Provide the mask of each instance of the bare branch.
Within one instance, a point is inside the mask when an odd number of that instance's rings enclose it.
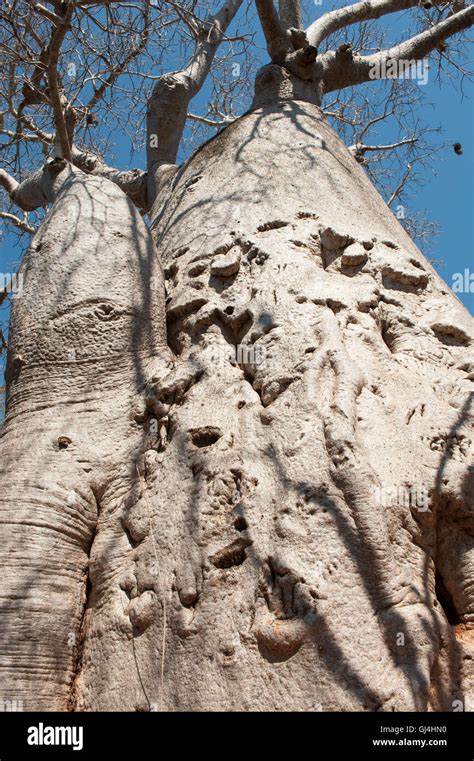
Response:
[[[359,153],[383,151],[392,150],[405,145],[413,144],[417,142],[417,137],[409,138],[394,143],[382,145],[368,145],[360,143],[355,144],[349,147],[349,151],[350,150],[355,153]]]
[[[50,133],[47,133],[37,127],[31,118],[26,115],[22,113],[21,114],[13,108],[10,109],[14,117],[19,121],[25,124],[37,137],[41,142],[52,145],[54,142],[54,135]],[[25,136],[24,133],[21,133],[22,140]]]
[[[49,48],[49,58],[47,66],[47,76],[49,88],[49,94],[53,108],[55,125],[63,158],[69,161],[71,160],[71,152],[69,136],[64,111],[64,99],[61,95],[57,67],[61,46],[65,36],[70,27],[70,23],[74,10],[74,3],[69,3],[66,9],[61,25],[56,28],[53,34]]]
[[[21,139],[28,142],[41,142],[41,138],[37,134],[31,133],[22,133]],[[18,133],[11,130],[0,130],[0,134],[11,138],[12,142],[18,138]],[[6,145],[2,145],[2,149],[6,147]]]
[[[112,68],[108,76],[96,90],[87,105],[86,110],[90,112],[103,97],[107,89],[113,85],[121,74],[125,71],[127,67],[145,48],[148,42],[149,34],[149,17],[148,8],[145,8],[144,17],[144,26],[139,44],[132,46],[127,56],[122,61]]]
[[[30,225],[25,219],[21,219],[15,215],[7,212],[0,212],[0,218],[10,221],[13,225],[21,230],[30,234],[34,234],[36,232],[36,228]]]
[[[308,27],[307,32],[308,39],[311,44],[317,47],[331,34],[338,30],[359,22],[366,21],[372,19],[377,19],[384,15],[403,10],[419,5],[419,0],[361,0],[363,1],[332,11],[328,12],[314,22]]]
[[[173,7],[178,16],[188,28],[191,33],[193,37],[198,37],[200,29],[199,24],[199,20],[187,9],[180,8],[179,4],[168,0],[169,4]]]
[[[288,50],[288,44],[285,38],[285,34],[279,18],[275,8],[273,0],[255,0],[256,5],[259,17],[267,44],[267,48],[272,62],[280,62],[284,59],[285,55]]]
[[[455,34],[470,28],[474,23],[474,4],[450,16],[445,20],[431,27],[427,30],[411,38],[388,50],[384,57],[384,51],[376,55],[386,58],[398,60],[407,59],[415,59],[419,60],[426,56],[435,49],[442,42]]]
[[[300,0],[279,0],[279,14],[281,23],[285,30],[296,29],[303,29],[303,19]]]
[[[387,100],[385,104],[384,109],[382,113],[368,120],[367,124],[363,127],[359,135],[358,141],[360,142],[367,131],[377,123],[386,119],[393,115],[395,109],[388,110],[388,106],[389,100]]]
[[[195,51],[188,66],[180,71],[161,76],[156,84],[148,101],[147,120],[147,156],[148,178],[148,198],[151,203],[156,194],[155,173],[161,164],[175,164],[178,149],[186,121],[189,101],[200,91],[209,72],[217,50],[224,38],[228,27],[244,0],[225,0],[217,13],[200,22],[200,31],[196,41]]]
[[[405,185],[408,178],[412,170],[412,165],[407,163],[407,168],[405,173],[402,178],[399,184],[392,194],[386,204],[390,207],[391,205],[396,199]]]
[[[29,0],[30,5],[41,15],[43,16],[53,23],[53,25],[57,27],[62,25],[63,21],[60,16],[55,13],[39,3],[34,2],[34,0]]]
[[[15,178],[10,175],[4,170],[0,168],[0,186],[4,188],[9,195],[11,196],[17,188],[18,188],[19,184]]]
[[[321,56],[318,60],[323,67],[323,79],[326,92],[344,88],[377,78],[377,69],[391,61],[400,61],[407,62],[421,60],[438,47],[440,43],[453,35],[469,28],[474,24],[474,6],[471,5],[425,31],[391,48],[369,56],[340,55],[340,50],[335,52],[331,51]]]
[[[192,113],[188,113],[188,117],[190,120],[198,122],[209,126],[216,127],[221,127],[226,126],[234,122],[238,117],[224,117],[220,120],[215,120],[208,117],[197,115]]]

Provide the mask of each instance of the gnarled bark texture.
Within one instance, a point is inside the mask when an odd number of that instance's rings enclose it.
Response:
[[[205,145],[178,171],[167,168],[152,214],[152,232],[166,273],[168,342],[175,356],[171,363],[161,342],[160,317],[146,301],[149,253],[145,230],[137,224],[136,240],[115,238],[117,207],[97,198],[79,178],[82,214],[93,204],[104,225],[87,227],[96,243],[76,249],[79,262],[62,244],[56,273],[33,276],[42,259],[33,246],[25,265],[27,274],[48,298],[33,318],[27,301],[18,302],[14,318],[15,347],[39,361],[10,382],[9,416],[1,445],[12,459],[2,492],[12,582],[0,623],[8,642],[2,649],[6,682],[32,697],[44,682],[42,707],[72,706],[84,710],[449,710],[472,689],[472,624],[474,620],[473,490],[469,467],[472,323],[467,313],[410,240],[348,151],[329,127],[317,105],[300,100],[273,100],[263,91],[253,110]],[[64,222],[73,185],[58,198],[39,240],[71,240],[71,225]],[[112,299],[112,315],[125,300],[124,326],[104,314],[105,295],[113,289],[115,255],[122,283],[122,253],[130,264],[130,284]],[[380,486],[427,490],[430,503],[379,505]],[[91,361],[69,367],[59,349],[79,339],[86,324]],[[129,403],[144,378],[139,346],[146,357],[156,354],[136,423]],[[66,649],[67,632],[81,628],[79,660]],[[94,262],[93,277],[75,281],[83,257]],[[105,357],[105,329],[111,330],[116,353]],[[73,441],[65,450],[54,444],[65,434]],[[90,591],[83,614],[88,555]],[[48,347],[52,333],[60,339],[50,358]],[[95,283],[97,302],[87,292]],[[69,492],[79,501],[68,506]]]

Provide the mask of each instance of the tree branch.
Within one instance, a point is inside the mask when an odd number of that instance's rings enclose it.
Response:
[[[12,139],[10,143],[2,145],[2,150],[8,145],[15,141],[18,137],[18,133],[11,130],[0,130],[0,134]],[[41,138],[37,134],[31,133],[21,133],[21,139],[28,142],[42,142]]]
[[[7,190],[6,182],[10,187],[9,194],[11,201],[24,211],[32,211],[40,207],[44,207],[53,202],[54,198],[54,191],[58,174],[68,165],[64,159],[58,158],[49,161],[39,170],[35,172],[20,183],[15,182],[14,186],[10,183],[11,178],[7,175],[7,180],[3,179],[4,172],[0,169],[0,181]]]
[[[135,169],[123,171],[106,165],[99,157],[93,154],[81,151],[73,146],[71,151],[72,157],[72,164],[85,173],[107,178],[121,189],[140,210],[149,211],[149,206],[147,199],[147,174],[144,170]],[[52,178],[66,166],[65,160],[55,159],[26,179],[22,183],[18,183],[15,179],[4,170],[0,169],[0,186],[4,188],[9,195],[11,201],[25,211],[30,211],[48,204],[52,202],[51,188]],[[14,222],[13,215],[8,216]]]
[[[160,165],[175,163],[187,116],[189,101],[199,92],[210,70],[216,52],[225,36],[226,30],[242,4],[243,0],[225,0],[217,13],[207,17],[205,21],[200,21],[200,28],[192,58],[188,66],[180,71],[167,74],[161,77],[157,82],[148,101],[147,118],[147,157],[148,179],[148,202],[152,203],[156,194],[156,186],[155,175]]]
[[[414,137],[412,138],[408,138],[395,143],[390,144],[378,145],[368,145],[360,143],[357,143],[349,147],[349,150],[359,153],[372,152],[391,150],[399,147],[417,142],[418,138]]]
[[[412,61],[422,60],[442,42],[453,35],[469,28],[474,24],[474,6],[471,5],[425,31],[391,48],[369,56],[355,56],[346,52],[343,56],[339,50],[335,52],[331,51],[321,56],[317,61],[323,66],[323,80],[326,93],[332,91],[359,84],[380,77],[377,72],[391,61],[408,63]]]
[[[188,113],[188,117],[191,121],[195,121],[199,123],[202,123],[208,126],[217,127],[221,127],[226,126],[234,122],[239,117],[224,117],[220,120],[216,120],[211,118],[191,113]]]
[[[104,177],[108,179],[119,187],[130,198],[137,208],[148,211],[150,207],[147,198],[147,173],[143,170],[136,169],[126,170],[121,170],[108,166],[96,155],[80,151],[73,146],[72,151],[72,163],[77,167],[87,174]]]
[[[149,37],[149,18],[148,7],[145,7],[144,16],[144,23],[139,44],[132,46],[126,57],[118,64],[112,68],[107,77],[97,89],[87,104],[86,111],[90,112],[103,97],[108,87],[112,86],[131,61],[135,59],[147,46]]]
[[[31,118],[15,109],[13,103],[9,103],[10,111],[13,116],[18,122],[23,123],[36,135],[39,141],[48,144],[54,144],[54,135],[46,132],[38,128]],[[26,137],[22,131],[21,133],[17,130],[14,134],[15,138],[22,137],[20,138]],[[26,139],[30,139],[27,136]]]
[[[296,29],[303,29],[303,19],[300,0],[279,0],[279,13],[281,24],[285,30]]]
[[[288,51],[288,44],[285,37],[285,33],[275,8],[273,0],[255,0],[256,5],[260,21],[267,44],[267,49],[272,61],[276,63],[281,63],[284,59],[285,55]],[[283,3],[286,7],[287,2]]]
[[[60,26],[57,26],[53,34],[49,48],[49,57],[47,65],[47,76],[49,88],[49,95],[53,109],[55,126],[63,158],[69,161],[71,160],[71,152],[70,143],[64,110],[64,98],[60,93],[60,88],[57,67],[61,46],[65,36],[70,27],[70,23],[74,10],[74,4],[70,2],[67,6]]]
[[[307,36],[310,43],[317,47],[331,34],[350,25],[360,22],[373,19],[377,19],[384,15],[403,10],[419,5],[419,0],[361,0],[363,1],[326,13],[307,28]]]
[[[33,9],[46,18],[57,27],[61,25],[63,22],[62,18],[55,13],[39,3],[34,2],[34,0],[29,0],[29,4],[33,7]]]
[[[5,219],[9,221],[16,227],[23,231],[33,235],[36,231],[36,228],[30,225],[26,220],[22,220],[15,215],[7,212],[0,212],[0,218]]]
[[[395,190],[392,194],[387,202],[387,206],[391,207],[391,205],[397,197],[403,188],[412,170],[412,165],[407,163],[407,169],[404,175],[399,184]]]
[[[18,187],[19,185],[18,181],[12,176],[8,174],[4,169],[0,169],[0,186],[4,188],[10,197]]]
[[[474,4],[450,16],[445,20],[431,27],[427,30],[411,38],[388,50],[385,55],[383,51],[376,55],[387,59],[404,60],[408,60],[413,59],[420,60],[431,52],[442,42],[455,34],[470,28],[474,23]]]
[[[304,30],[293,27],[288,30],[282,26],[274,5],[273,0],[255,0],[261,24],[267,43],[267,49],[272,63],[285,67],[290,72],[299,79],[317,81],[318,75],[318,68],[315,64],[317,53],[316,47],[308,43],[307,35]],[[283,0],[280,4],[280,8],[285,15],[285,19],[292,17],[298,24],[296,5],[296,0]]]
[[[394,110],[393,108],[389,111],[387,110],[388,108],[389,101],[386,101],[383,113],[379,114],[368,121],[359,134],[358,138],[358,142],[362,141],[364,134],[375,124],[388,118],[394,114]]]

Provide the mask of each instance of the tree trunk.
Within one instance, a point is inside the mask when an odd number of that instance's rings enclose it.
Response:
[[[56,200],[41,230],[36,234],[22,264],[23,292],[14,302],[11,323],[11,342],[7,375],[7,414],[0,441],[0,502],[2,511],[1,660],[2,697],[22,700],[24,710],[65,710],[71,703],[73,685],[81,664],[82,642],[92,608],[109,606],[108,574],[115,563],[124,563],[131,544],[120,522],[122,501],[136,490],[136,461],[147,444],[139,417],[140,392],[156,357],[164,361],[167,353],[163,315],[162,276],[154,244],[140,216],[125,195],[111,182],[72,171],[61,172],[53,196]],[[96,552],[105,559],[96,572]]]
[[[452,710],[472,687],[474,601],[473,490],[470,467],[469,393],[474,369],[469,357],[472,332],[469,315],[410,240],[316,105],[302,100],[275,100],[272,87],[260,93],[253,110],[209,141],[178,171],[162,168],[161,190],[151,214],[153,236],[166,271],[169,358],[160,326],[160,304],[151,308],[148,266],[153,256],[146,232],[119,191],[104,181],[79,179],[60,194],[39,238],[52,241],[40,254],[32,247],[25,263],[25,296],[16,303],[11,332],[25,363],[17,379],[10,369],[8,417],[1,445],[10,462],[3,477],[4,541],[11,581],[2,616],[4,682],[32,708],[73,707],[80,710]],[[97,313],[107,303],[130,305],[124,327]],[[60,355],[66,345],[86,346],[91,361],[69,363]],[[78,632],[74,653],[66,648],[69,632]],[[107,295],[117,281],[121,297]]]

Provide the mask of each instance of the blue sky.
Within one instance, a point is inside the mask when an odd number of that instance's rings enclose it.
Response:
[[[463,155],[458,157],[450,146],[442,151],[433,166],[424,176],[425,183],[412,197],[407,213],[426,210],[428,218],[440,224],[440,233],[428,257],[443,262],[435,267],[451,288],[455,273],[467,271],[474,274],[474,225],[473,216],[474,196],[473,163],[474,116],[472,99],[473,89],[469,82],[464,81],[464,94],[449,80],[445,80],[441,86],[432,72],[424,89],[426,100],[433,105],[425,107],[421,115],[425,120],[442,127],[445,141],[450,144],[457,142],[462,143]],[[8,227],[5,223],[0,241],[0,273],[11,272],[21,256],[21,249],[15,242],[15,238],[8,233]],[[114,144],[114,164],[124,168],[130,167],[130,144],[120,131],[116,136]],[[408,22],[407,14],[387,16],[390,38],[399,39]],[[465,292],[456,294],[474,315],[474,293]],[[205,92],[201,92],[192,105],[192,110],[197,113],[204,111]],[[144,166],[144,154],[133,156],[132,165]],[[181,67],[182,61],[167,61],[168,70]],[[260,44],[262,61],[266,61],[261,34],[256,39]],[[322,6],[315,6],[313,14],[311,5],[308,5],[310,13],[315,16],[322,11]],[[0,312],[2,323],[8,308],[4,306]],[[2,370],[3,356],[0,360],[0,374]]]
[[[451,148],[444,150],[434,165],[433,173],[428,174],[426,183],[414,201],[414,209],[426,209],[430,218],[440,224],[440,232],[430,257],[444,261],[445,265],[436,267],[439,273],[451,288],[453,273],[462,272],[467,268],[474,273],[474,189],[473,164],[474,120],[472,96],[472,87],[467,89],[467,94],[463,100],[458,90],[447,83],[440,88],[438,84],[429,80],[426,87],[428,99],[432,102],[434,107],[432,111],[434,122],[441,124],[447,140],[450,144],[457,142],[462,143],[463,155],[458,157]],[[456,294],[474,315],[474,292]]]

